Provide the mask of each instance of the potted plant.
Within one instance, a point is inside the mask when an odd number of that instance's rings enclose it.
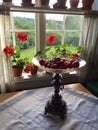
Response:
[[[12,0],[3,0],[3,2],[8,2],[12,3]]]
[[[24,69],[24,70],[26,73],[30,73],[32,75],[36,75],[38,71],[38,66],[35,65],[31,63],[28,63],[28,65],[27,63]]]
[[[22,0],[22,3],[31,3],[33,1],[31,0]]]
[[[24,6],[32,6],[32,8],[35,4],[32,3],[32,0],[22,0],[22,1],[21,5]]]
[[[41,4],[41,6],[43,6],[48,7],[49,5],[49,1],[51,0],[40,0]]]
[[[25,64],[27,64],[28,60],[28,59],[26,56],[25,58],[21,58],[20,47],[16,45],[17,46],[13,47],[9,45],[10,46],[6,46],[3,50],[3,51],[7,58],[9,58],[10,56],[12,63],[12,72],[13,76],[17,77],[22,75],[22,72]]]
[[[59,7],[64,8],[66,4],[66,1],[68,0],[57,0],[57,3]]]
[[[13,76],[18,77],[16,76],[21,76],[22,74],[23,69],[25,64],[27,64],[29,59],[27,57],[23,58],[21,56],[21,51],[19,46],[17,45],[13,47],[14,46],[8,45],[4,47],[6,48],[3,49],[4,55],[5,53],[6,58],[10,58],[11,60],[12,66],[12,70]],[[17,33],[16,37],[22,42],[25,42],[27,39],[27,34],[23,33]]]
[[[79,0],[72,0],[68,1],[70,2],[70,8],[77,8],[78,6]]]
[[[53,5],[53,9],[54,8],[66,9],[67,8],[66,5],[66,1],[68,0],[57,0],[57,2]]]
[[[94,1],[95,0],[82,0],[82,7],[83,5],[82,9],[85,10],[91,10],[92,9],[92,5]]]
[[[12,1],[13,0],[3,0],[3,4],[6,5],[4,4],[9,5],[11,6],[12,4],[13,6]]]

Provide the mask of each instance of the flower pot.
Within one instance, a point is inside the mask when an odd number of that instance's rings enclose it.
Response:
[[[32,3],[32,0],[22,0],[22,3]]]
[[[34,69],[31,69],[31,75],[36,75],[38,71],[38,67],[36,66],[34,66]]]
[[[70,8],[77,8],[79,3],[79,0],[72,0],[68,1],[70,2]]]
[[[94,0],[82,0],[82,9],[85,10],[91,10],[92,8],[92,7]]]
[[[66,0],[57,0],[57,4],[58,6],[63,8],[63,6],[64,8],[66,4]]]
[[[3,2],[8,2],[12,3],[12,0],[3,0]]]
[[[41,5],[44,6],[49,6],[49,1],[51,0],[40,0]]]
[[[35,4],[32,3],[32,0],[22,0],[22,1],[21,5],[24,6],[29,6],[33,7]]]
[[[23,68],[24,67],[19,67],[13,66],[12,69],[12,73],[14,77],[17,77],[22,76]]]
[[[66,1],[68,0],[57,0],[57,3],[54,4],[53,7],[54,8],[66,9],[67,8],[66,5]]]

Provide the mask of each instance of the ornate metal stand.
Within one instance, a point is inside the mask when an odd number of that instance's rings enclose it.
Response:
[[[61,119],[64,119],[66,117],[67,113],[67,107],[66,102],[61,98],[63,97],[59,94],[61,87],[61,78],[62,78],[61,74],[64,73],[68,73],[73,71],[78,70],[86,65],[86,61],[82,59],[81,58],[79,62],[80,64],[78,68],[64,69],[55,69],[43,67],[44,70],[51,73],[54,73],[53,77],[52,84],[53,85],[55,90],[54,89],[54,93],[51,98],[51,99],[47,101],[45,108],[45,114],[49,113],[50,114],[57,115],[61,117]],[[33,58],[32,62],[36,65],[40,67],[40,65],[38,59],[34,58]]]
[[[45,107],[45,114],[50,113],[48,114],[57,115],[61,117],[61,119],[65,119],[67,112],[67,107],[66,102],[61,98],[63,97],[59,94],[61,87],[61,78],[62,78],[60,74],[54,74],[53,77],[52,85],[54,85],[54,90],[55,88],[54,93],[51,98],[51,99],[47,101],[47,103]]]

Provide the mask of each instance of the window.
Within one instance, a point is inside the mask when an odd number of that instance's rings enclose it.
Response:
[[[42,28],[36,26],[37,27],[35,29],[36,22],[35,16],[36,14],[31,13],[26,15],[25,13],[18,13],[20,14],[13,13],[12,17],[11,28],[12,26],[11,30],[12,34],[15,33],[22,31],[22,32],[26,32],[28,34],[28,38],[29,36],[27,43],[22,44],[24,43],[19,44],[21,45],[22,52],[22,56],[28,56],[31,62],[32,60],[32,58],[36,52],[36,48],[40,49],[39,46],[43,45],[45,46],[46,44],[47,43],[43,44],[43,40],[41,44],[42,45],[37,44],[36,39],[36,35],[37,33],[40,38],[39,33],[40,31],[36,33],[34,32],[40,30],[41,30],[41,33],[42,33],[42,30],[40,29],[44,29],[44,27],[43,26],[46,26],[46,30],[43,31],[43,32],[46,31],[46,35],[48,35],[53,34],[57,36],[57,38],[56,42],[62,44],[66,43],[71,44],[77,45],[81,44],[81,40],[82,24],[83,16],[73,15],[61,15],[55,14],[55,17],[54,14],[46,14],[45,17],[46,18],[44,22],[44,17],[42,19],[43,14],[37,14],[37,17],[41,17],[39,16],[42,15],[41,18],[42,21],[40,23],[40,19],[39,18],[39,22],[41,27],[41,23],[42,23]],[[45,35],[44,33],[42,34],[40,34],[44,37],[45,37]],[[47,76],[45,75],[43,79],[43,81]],[[18,44],[16,39],[15,38],[15,43],[17,43]],[[31,37],[31,41],[30,41],[29,37],[30,39]],[[46,24],[44,25],[43,23],[44,23]],[[14,27],[13,25],[14,22]],[[14,36],[13,39],[15,36],[14,34]],[[32,81],[32,76],[31,79]],[[19,78],[18,81],[19,83]],[[42,41],[42,37],[41,38]],[[31,44],[29,43],[31,42]],[[27,16],[29,17],[26,17]],[[38,30],[37,28],[38,27]],[[38,38],[37,39],[38,41]]]
[[[81,44],[80,38],[81,40],[82,24],[82,20],[83,16],[67,15],[61,15],[55,14],[55,16],[54,18],[54,14],[46,14],[46,35],[50,35],[53,34],[57,36],[57,40],[56,43],[64,44],[65,43],[72,44],[76,46],[80,44]],[[35,38],[35,14],[31,13],[13,13],[11,25],[11,30],[13,38],[11,38],[16,40],[13,40],[12,39],[12,43],[17,44],[21,47],[22,53],[23,58],[26,54],[29,58],[31,62],[32,58],[36,52]],[[26,32],[28,35],[28,41],[26,43],[22,43],[18,42],[15,38],[15,34],[18,32]],[[55,17],[57,19],[54,19]],[[13,24],[14,22],[14,26]],[[38,30],[37,28],[36,30]],[[27,17],[28,16],[30,17]],[[40,25],[41,27],[41,24]]]
[[[58,39],[57,40],[56,42],[61,44],[68,43],[72,43],[75,45],[77,45],[81,43],[82,21],[83,17],[81,16],[68,15],[50,14],[46,14],[38,13],[40,14],[32,13],[27,13],[17,12],[19,13],[14,12],[12,13],[11,14],[11,24],[10,28],[11,36],[11,43],[15,45],[15,44],[19,44],[21,48],[23,58],[25,56],[29,57],[30,61],[32,61],[32,58],[37,51],[43,50],[43,49],[46,44],[44,41],[45,35],[45,34],[48,35],[52,34],[56,35]],[[15,79],[16,85],[16,87],[24,87],[24,85],[33,87],[32,86],[32,82],[34,86],[38,86],[38,81],[35,83],[31,81],[33,80],[37,80],[39,78],[41,78],[40,87],[43,86],[50,85],[51,77],[47,76],[47,74],[43,75],[42,73],[39,73],[39,75],[35,77],[31,77],[26,75],[25,76],[24,78],[19,78]],[[22,43],[20,44],[15,37],[15,36],[17,32],[26,32],[28,35],[28,40],[26,43]],[[52,0],[50,2],[50,7],[51,5]],[[46,29],[45,31],[45,27],[46,25]],[[54,2],[55,4],[56,0]],[[47,79],[47,83],[46,81]],[[27,85],[26,83],[27,81]],[[17,88],[16,89],[17,91]]]

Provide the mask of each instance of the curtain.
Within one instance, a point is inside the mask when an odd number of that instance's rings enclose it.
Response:
[[[91,14],[86,14],[84,17],[83,33],[82,37],[84,45],[84,50],[83,57],[86,61],[86,65],[82,70],[81,68],[81,73],[80,75],[82,76],[80,76],[82,80],[83,82],[84,80],[84,83],[90,80],[98,80],[98,14],[94,14],[95,13]]]
[[[12,86],[14,85],[11,73],[11,64],[10,59],[6,58],[3,53],[3,49],[6,45],[10,44],[10,15],[8,14],[1,14],[0,17],[0,87],[1,93],[5,93],[6,91],[11,90],[11,92],[13,88]]]
[[[98,0],[94,0],[94,2],[92,8],[94,10],[98,11]]]

